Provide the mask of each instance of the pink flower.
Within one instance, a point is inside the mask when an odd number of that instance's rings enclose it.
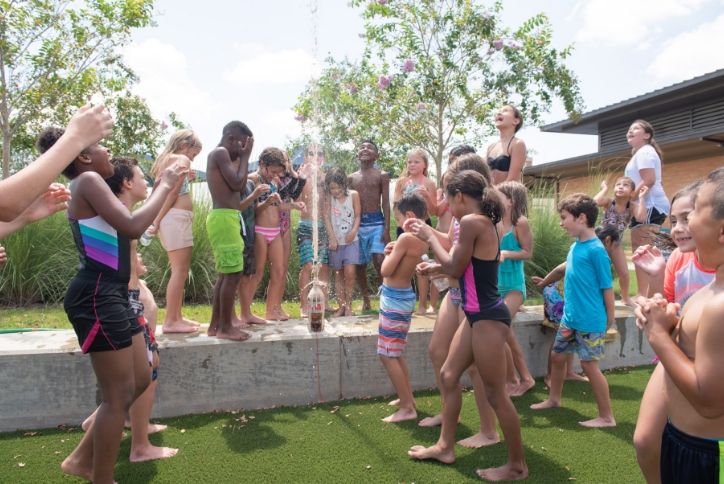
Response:
[[[164,121],[162,120],[159,124],[160,129],[163,131],[164,131],[168,128],[168,124]]]
[[[380,89],[386,89],[391,84],[392,78],[391,76],[390,76],[383,75],[379,76],[377,84]]]
[[[308,118],[304,115],[300,113],[297,113],[294,119],[299,122],[305,122],[307,119]]]
[[[415,64],[414,60],[407,58],[404,62],[403,66],[403,70],[405,73],[409,73],[414,71],[415,69]]]
[[[353,83],[349,83],[346,87],[349,94],[354,94],[358,92],[358,87]]]
[[[522,44],[516,40],[512,39],[510,39],[506,41],[506,46],[509,48],[516,50],[520,49],[522,46]]]
[[[493,41],[493,48],[498,51],[502,49],[504,45],[504,43],[503,39],[495,39],[497,40]]]
[[[388,0],[377,0],[377,3],[381,5],[384,5],[388,3]]]

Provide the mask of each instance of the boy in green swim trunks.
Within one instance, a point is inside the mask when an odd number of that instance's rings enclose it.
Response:
[[[208,335],[220,338],[242,341],[247,339],[251,336],[233,325],[235,294],[242,275],[243,265],[243,241],[241,235],[241,222],[239,208],[240,193],[246,185],[248,170],[248,162],[253,145],[253,134],[246,124],[239,121],[233,121],[224,126],[220,143],[208,154],[207,167],[207,181],[212,200],[213,208],[207,217],[206,225],[219,276],[214,288],[211,322],[208,329]]]

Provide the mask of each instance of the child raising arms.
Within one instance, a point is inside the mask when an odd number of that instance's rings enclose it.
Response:
[[[474,362],[482,378],[489,401],[499,419],[508,449],[508,462],[500,467],[476,471],[481,478],[493,481],[525,479],[528,474],[521,438],[519,417],[505,389],[505,346],[510,330],[510,313],[498,292],[497,281],[499,258],[499,238],[496,227],[502,216],[503,208],[496,190],[478,172],[466,170],[453,175],[448,183],[446,191],[451,212],[460,222],[459,240],[450,255],[435,237],[428,237],[429,231],[420,229],[422,223],[413,223],[412,232],[429,242],[444,272],[458,278],[461,286],[462,309],[468,322],[460,325],[453,339],[448,356],[441,370],[443,401],[442,427],[439,441],[433,447],[413,446],[407,454],[416,459],[433,459],[449,464],[455,461],[454,447],[456,427],[462,399],[458,388],[460,376]]]

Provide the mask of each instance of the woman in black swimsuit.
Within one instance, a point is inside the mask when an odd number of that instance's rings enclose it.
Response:
[[[495,115],[495,125],[500,133],[500,139],[488,147],[487,154],[487,160],[492,172],[494,185],[505,181],[522,181],[522,170],[526,157],[527,149],[524,141],[514,136],[522,126],[523,120],[520,111],[512,105],[504,105]]]

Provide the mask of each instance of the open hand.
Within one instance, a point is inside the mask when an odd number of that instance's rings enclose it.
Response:
[[[601,182],[600,186],[601,190],[609,191],[608,190],[608,185],[606,180],[605,179]]]
[[[411,233],[423,241],[428,242],[432,236],[432,231],[431,227],[424,222],[418,219],[414,219],[413,223],[408,226]]]
[[[240,156],[248,159],[250,155],[253,148],[254,142],[254,138],[250,136],[247,136],[240,141]]]
[[[426,276],[431,276],[438,275],[442,272],[442,267],[439,263],[432,261],[425,262],[421,262],[416,265],[416,272],[421,275]]]
[[[255,199],[269,192],[271,187],[267,184],[260,184],[255,187],[253,194]]]
[[[637,248],[631,259],[634,265],[638,267],[650,276],[654,276],[662,274],[665,271],[666,263],[660,250],[656,247],[649,245],[645,245]]]
[[[40,196],[25,210],[21,216],[29,223],[37,221],[47,217],[57,212],[67,209],[67,203],[71,198],[70,191],[63,185],[59,183],[52,183],[45,192]]]
[[[534,284],[538,287],[542,288],[545,287],[544,280],[544,278],[537,276],[532,276],[531,279]]]
[[[177,162],[174,163],[163,171],[160,178],[160,184],[166,184],[170,188],[175,187],[179,180],[188,173],[189,169],[188,167],[183,165],[182,163]]]
[[[68,136],[72,138],[80,140],[84,148],[90,146],[111,134],[113,126],[113,120],[110,114],[104,105],[91,106],[89,103],[82,107],[74,114],[66,128],[64,136]]]

